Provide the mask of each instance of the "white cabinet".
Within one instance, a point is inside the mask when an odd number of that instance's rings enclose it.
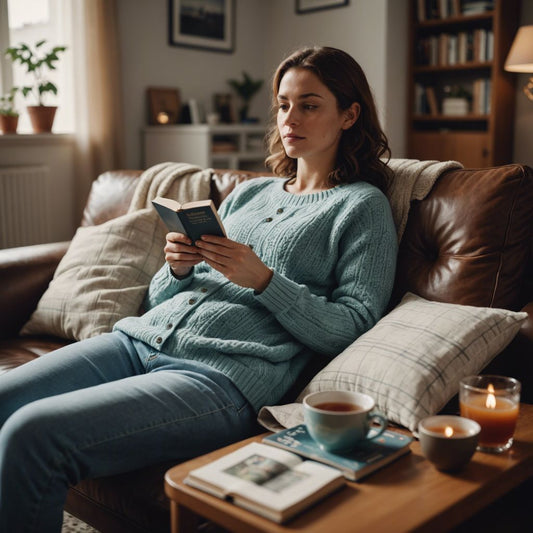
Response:
[[[168,161],[183,162],[195,164],[203,168],[224,168],[261,171],[266,170],[264,163],[266,152],[264,139],[266,131],[265,127],[261,125],[233,124],[212,126],[205,124],[198,125],[152,126],[144,129],[144,167],[147,168],[155,164]]]

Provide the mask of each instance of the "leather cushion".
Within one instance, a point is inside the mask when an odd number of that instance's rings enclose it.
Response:
[[[426,199],[413,205],[400,248],[394,301],[398,301],[405,292],[410,291],[430,300],[486,307],[500,307],[518,311],[528,300],[524,284],[525,274],[531,253],[533,218],[533,178],[530,170],[518,165],[509,165],[487,169],[465,169],[449,171],[440,178]]]

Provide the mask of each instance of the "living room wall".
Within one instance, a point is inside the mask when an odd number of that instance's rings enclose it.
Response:
[[[251,114],[260,117],[263,122],[268,119],[270,80],[273,72],[280,60],[289,52],[302,45],[320,44],[343,48],[357,59],[365,71],[377,102],[384,128],[390,139],[394,157],[404,157],[405,100],[407,0],[353,0],[345,7],[305,14],[295,14],[295,0],[236,0],[235,51],[230,54],[172,46],[168,45],[168,0],[118,0],[126,140],[126,165],[131,168],[140,168],[142,160],[142,130],[146,123],[146,87],[179,87],[183,102],[193,97],[203,103],[207,111],[211,109],[213,93],[231,92],[226,80],[240,76],[243,70],[255,78],[263,78],[266,84],[253,101]]]

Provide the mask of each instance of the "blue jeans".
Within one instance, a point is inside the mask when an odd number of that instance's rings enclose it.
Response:
[[[121,333],[110,333],[67,346],[14,369],[0,376],[0,532],[18,533],[23,532],[53,533],[61,530],[63,508],[68,487],[86,478],[112,475],[168,460],[178,461],[202,454],[250,435],[255,429],[256,414],[250,405],[227,377],[203,364],[169,357]]]

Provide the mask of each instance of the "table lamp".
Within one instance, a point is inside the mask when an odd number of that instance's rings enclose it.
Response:
[[[522,73],[533,73],[533,25],[526,25],[519,28],[512,45],[504,65],[506,71]],[[523,89],[526,96],[533,101],[533,76],[530,76],[528,82]]]

